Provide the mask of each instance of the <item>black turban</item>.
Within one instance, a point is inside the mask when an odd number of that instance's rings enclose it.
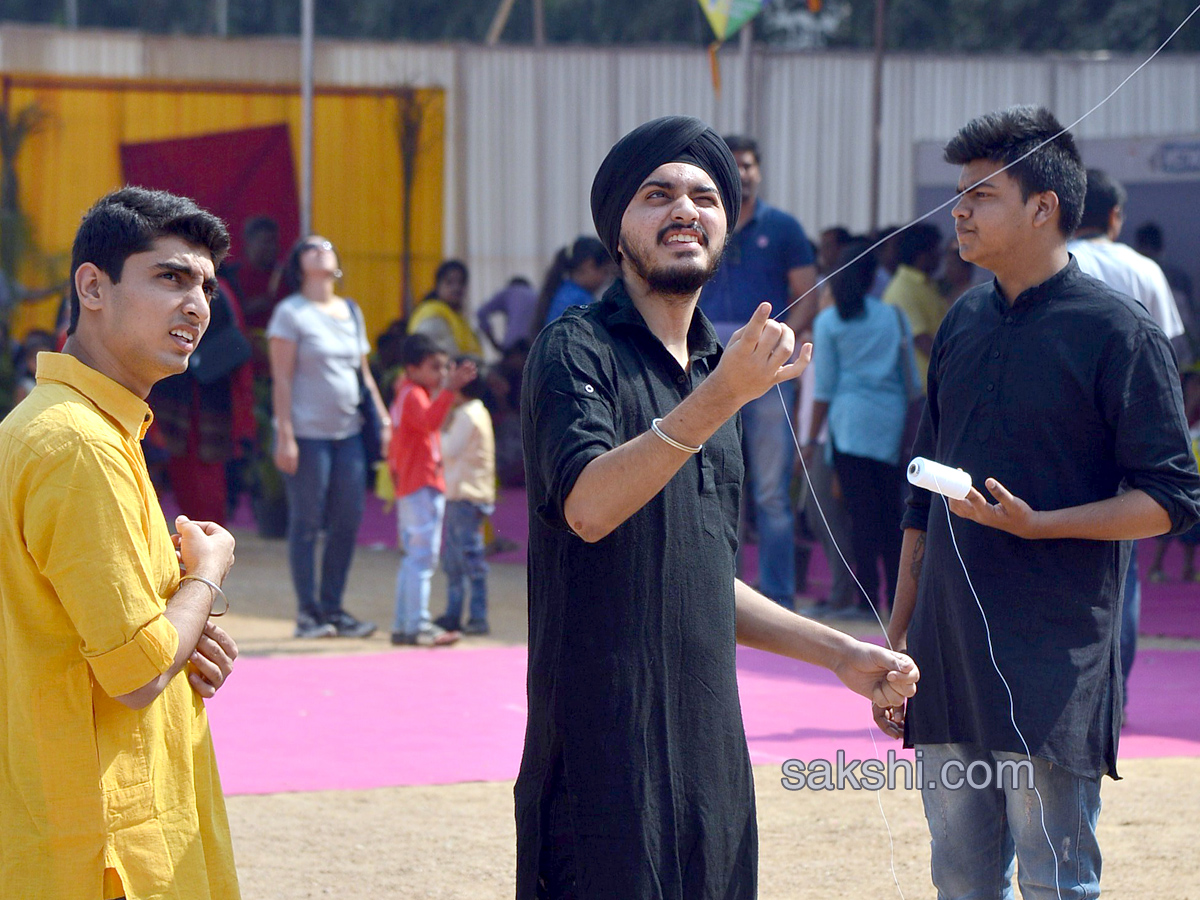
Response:
[[[684,116],[669,116],[652,120],[631,131],[612,147],[597,172],[591,189],[591,210],[598,235],[614,260],[618,259],[620,228],[625,210],[643,181],[659,166],[673,162],[689,163],[702,169],[713,178],[720,193],[730,233],[738,220],[741,200],[741,187],[738,166],[726,143],[713,129],[697,118]]]

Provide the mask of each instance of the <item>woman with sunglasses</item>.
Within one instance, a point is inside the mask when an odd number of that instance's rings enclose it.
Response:
[[[361,435],[359,371],[384,423],[380,438],[385,451],[390,435],[389,419],[367,363],[368,343],[361,313],[355,304],[334,292],[342,273],[334,246],[321,236],[308,236],[293,246],[284,268],[284,281],[293,292],[276,306],[267,329],[275,427],[274,462],[285,478],[289,509],[288,544],[290,570],[298,602],[295,637],[369,637],[376,629],[375,623],[358,620],[342,608],[342,597],[363,511],[367,469]],[[325,531],[318,585],[315,563],[318,533]]]

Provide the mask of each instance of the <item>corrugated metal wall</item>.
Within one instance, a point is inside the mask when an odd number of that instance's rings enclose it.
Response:
[[[499,48],[320,41],[316,51],[319,83],[377,87],[408,83],[446,89],[445,252],[464,257],[472,267],[472,297],[479,301],[517,272],[538,278],[554,250],[591,226],[587,203],[591,177],[607,149],[624,131],[657,114],[688,113],[707,119],[722,131],[752,129],[760,139],[764,157],[765,197],[799,216],[811,233],[836,222],[858,230],[868,225],[871,61],[867,54],[756,52],[749,71],[734,47],[721,52],[723,92],[715,97],[705,52],[679,49]],[[885,63],[880,215],[885,222],[912,217],[914,142],[945,139],[974,114],[1014,103],[1045,103],[1067,122],[1093,107],[1142,61],[1133,58],[1091,59],[1044,57],[938,57],[897,55]],[[235,40],[145,37],[121,33],[79,32],[9,26],[0,28],[0,70],[65,72],[89,75],[294,82],[300,75],[296,40]],[[1200,131],[1200,56],[1160,57],[1077,130],[1081,137],[1152,136]]]

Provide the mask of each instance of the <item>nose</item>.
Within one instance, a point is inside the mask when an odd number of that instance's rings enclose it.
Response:
[[[691,197],[686,194],[682,194],[676,202],[672,210],[672,219],[683,222],[686,224],[698,221],[698,210]]]
[[[203,326],[207,324],[210,318],[211,310],[209,299],[202,286],[198,285],[188,292],[183,311],[187,315],[194,318],[197,322]]]
[[[965,218],[969,215],[969,211],[966,207],[966,196],[961,196],[957,201],[951,211],[951,215],[956,219]]]

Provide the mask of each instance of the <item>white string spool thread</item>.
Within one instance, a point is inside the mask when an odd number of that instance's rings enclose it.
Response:
[[[961,468],[954,469],[941,463],[916,456],[907,467],[907,480],[913,485],[942,495],[951,499],[961,500],[966,497],[972,486],[971,476]]]

